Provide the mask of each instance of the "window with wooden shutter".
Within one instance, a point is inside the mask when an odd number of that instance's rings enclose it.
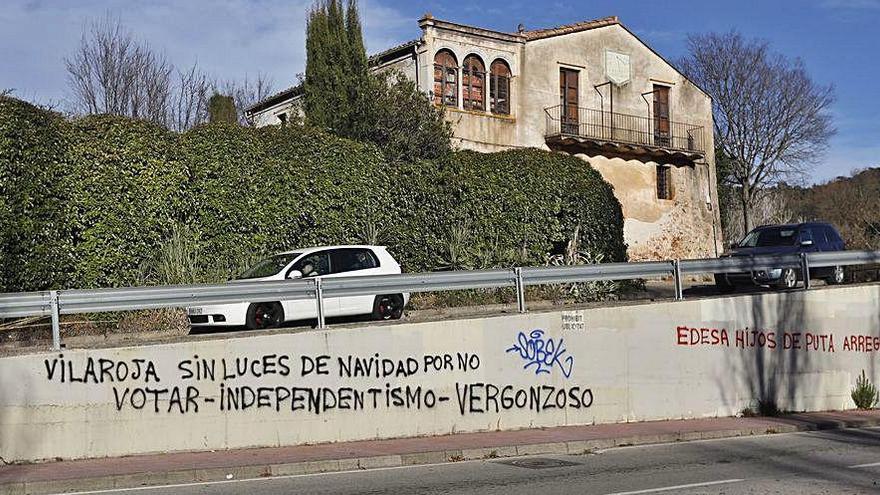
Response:
[[[490,111],[495,114],[510,115],[510,82],[511,74],[510,69],[506,62],[500,59],[493,62],[490,68]]]
[[[579,73],[576,69],[560,68],[560,101],[562,112],[561,118],[562,132],[566,134],[579,134],[579,109],[578,105],[579,95],[578,83]]]
[[[653,101],[655,146],[670,146],[670,123],[669,100],[669,87],[657,85],[653,85],[653,91],[654,99]]]
[[[671,167],[662,165],[656,165],[657,185],[657,199],[669,200],[672,199],[671,174]]]
[[[456,58],[452,52],[445,50],[441,50],[435,55],[434,62],[434,102],[439,105],[454,107],[458,107],[458,67]]]
[[[462,76],[463,106],[465,110],[485,111],[485,95],[484,91],[485,79],[485,66],[478,56],[474,55],[470,55],[465,58],[462,70]]]

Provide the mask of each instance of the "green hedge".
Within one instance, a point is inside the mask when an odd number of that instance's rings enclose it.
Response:
[[[408,269],[419,270],[442,268],[488,268],[521,264],[543,264],[547,254],[561,251],[578,229],[581,248],[603,256],[604,261],[624,261],[626,257],[622,233],[622,212],[610,186],[585,161],[566,155],[533,149],[525,149],[486,154],[466,151],[454,153],[450,158],[439,163],[426,162],[398,166],[394,204],[402,227],[391,242]]]
[[[0,97],[0,291],[33,290],[60,285],[72,270],[69,257],[71,237],[67,231],[68,222],[63,195],[64,163],[67,147],[63,133],[66,122],[58,115],[38,108],[25,102],[7,97]]]
[[[460,268],[484,268],[544,263],[547,253],[560,252],[576,230],[580,232],[581,247],[610,261],[625,260],[621,209],[608,184],[584,161],[565,155],[537,150],[519,150],[488,154],[457,152],[441,160],[388,165],[377,147],[296,126],[253,129],[222,123],[208,124],[177,135],[149,123],[116,117],[98,116],[70,121],[9,98],[0,100],[0,185],[2,193],[3,268],[0,281],[3,291],[69,287],[113,286],[162,281],[144,270],[168,249],[167,238],[184,239],[197,255],[198,281],[230,276],[256,255],[305,246],[344,243],[378,243],[387,245],[408,271]]]
[[[203,258],[230,273],[257,254],[321,244],[362,242],[361,231],[370,215],[388,201],[388,193],[376,185],[387,181],[381,154],[374,147],[295,127],[277,127],[255,130],[232,125],[207,125],[182,134],[179,145],[179,156],[189,175],[186,195],[188,199],[187,222],[198,233]]]
[[[161,127],[145,121],[109,116],[93,116],[74,121],[67,129],[69,146],[64,165],[68,176],[67,192],[68,208],[72,210],[71,226],[74,234],[73,255],[74,273],[67,285],[82,287],[114,286],[140,283],[143,264],[154,256],[160,243],[169,236],[181,213],[187,182],[186,171],[175,157],[175,135]]]

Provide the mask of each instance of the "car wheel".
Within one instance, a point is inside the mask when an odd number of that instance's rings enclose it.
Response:
[[[716,287],[720,293],[724,294],[728,294],[736,291],[736,286],[728,281],[726,276],[723,274],[714,274],[715,282]]]
[[[275,328],[281,325],[284,320],[283,308],[278,302],[262,302],[260,303],[254,303],[249,306],[246,317],[246,326],[250,329],[264,329]]]
[[[777,288],[788,289],[792,289],[796,288],[798,278],[795,269],[791,268],[785,268],[782,272],[780,280],[777,284]]]
[[[373,311],[372,315],[375,320],[394,320],[402,318],[404,302],[403,297],[399,294],[395,294],[393,295],[388,295],[376,296],[374,303]]]
[[[826,283],[836,285],[843,284],[845,281],[846,274],[843,266],[835,266],[832,268],[831,275],[826,279]]]

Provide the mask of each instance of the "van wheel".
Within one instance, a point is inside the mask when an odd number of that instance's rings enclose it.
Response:
[[[266,329],[279,327],[284,321],[284,312],[282,306],[277,302],[261,302],[251,304],[248,309],[246,316],[246,326],[250,329]]]
[[[386,295],[376,296],[374,303],[372,317],[376,320],[396,320],[402,318],[404,302],[403,296],[399,294],[395,294],[393,295]]]

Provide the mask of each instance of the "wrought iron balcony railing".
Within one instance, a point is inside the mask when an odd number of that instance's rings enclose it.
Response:
[[[568,137],[597,140],[696,153],[705,153],[705,147],[702,126],[666,120],[586,108],[569,109],[565,112],[562,105],[545,108],[546,118],[546,128],[545,137]]]

